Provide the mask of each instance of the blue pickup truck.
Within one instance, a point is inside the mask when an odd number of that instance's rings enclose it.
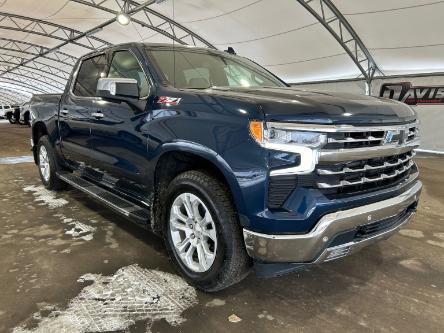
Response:
[[[408,106],[391,100],[364,96],[303,91],[290,86],[268,71],[252,61],[229,52],[164,44],[131,43],[111,47],[82,57],[77,63],[62,96],[41,97],[31,110],[33,152],[43,184],[50,190],[60,190],[68,183],[164,238],[167,250],[180,272],[191,283],[204,291],[217,291],[238,282],[254,268],[259,275],[272,276],[343,257],[365,246],[392,235],[414,216],[422,187],[413,158],[419,143],[419,131],[416,113]]]

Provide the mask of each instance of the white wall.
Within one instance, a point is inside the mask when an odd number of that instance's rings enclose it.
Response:
[[[421,122],[421,149],[431,150],[444,152],[444,105],[421,105],[412,107],[418,112],[418,116]],[[345,92],[360,94],[365,94],[365,85],[364,81],[350,81],[346,82],[337,82],[313,84],[301,84],[295,85],[301,89],[322,91]],[[425,76],[421,77],[399,77],[388,79],[374,79],[372,89],[373,95],[378,96],[380,88],[383,83],[411,82],[413,86],[424,85],[428,86],[439,85],[444,86],[444,76]]]

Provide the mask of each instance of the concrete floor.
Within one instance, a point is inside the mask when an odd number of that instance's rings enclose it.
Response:
[[[280,278],[264,280],[251,275],[241,283],[225,291],[210,295],[195,291],[176,276],[160,240],[135,226],[73,189],[69,189],[56,195],[42,191],[36,167],[31,162],[0,166],[0,332],[59,332],[64,329],[68,332],[109,329],[109,313],[114,310],[124,324],[119,327],[130,332],[349,332],[357,331],[400,332],[444,332],[444,191],[444,164],[441,158],[418,158],[422,179],[425,185],[418,213],[414,221],[391,239],[368,248],[352,256]],[[0,157],[30,155],[28,144],[29,127],[0,123]],[[137,308],[129,312],[125,305],[118,310],[110,308],[109,294],[113,295],[111,303],[123,299]],[[135,275],[147,281],[148,292],[132,279]],[[138,301],[143,293],[158,293],[161,299],[153,297]],[[236,314],[242,320],[236,323],[230,322],[227,317]]]

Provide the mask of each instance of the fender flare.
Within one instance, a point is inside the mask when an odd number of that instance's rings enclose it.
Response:
[[[223,157],[213,150],[203,145],[190,141],[174,141],[172,142],[164,143],[159,149],[160,151],[156,158],[154,169],[155,170],[158,162],[165,153],[175,151],[191,153],[200,157],[212,163],[223,175],[232,195],[235,206],[239,214],[244,214],[245,210],[245,204],[241,194],[241,190],[235,174],[227,162],[223,158]]]

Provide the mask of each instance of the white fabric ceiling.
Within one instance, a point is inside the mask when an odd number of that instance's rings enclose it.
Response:
[[[344,49],[323,25],[296,0],[167,0],[148,8],[175,20],[219,49],[226,49],[228,45],[234,47],[238,54],[255,60],[290,83],[335,79],[354,78],[360,76],[361,72]],[[428,0],[331,0],[353,28],[369,51],[378,67],[385,75],[436,72],[444,71],[444,41],[439,32],[444,28],[443,12],[444,1]],[[36,59],[37,63],[51,65],[42,72],[30,66],[12,70],[18,63],[16,57],[27,60],[34,56],[30,53],[14,51],[10,44],[13,40],[51,48],[61,44],[65,36],[59,31],[55,33],[58,39],[34,33],[49,30],[39,27],[36,22],[28,22],[22,18],[4,18],[5,14],[13,14],[41,20],[84,32],[110,19],[116,18],[114,12],[120,11],[124,0],[0,0],[0,82],[0,86],[14,87],[14,81],[21,82],[19,94],[23,95],[23,90],[30,92],[55,92],[61,89],[71,68],[71,61],[57,62],[50,59],[56,53]],[[114,23],[95,33],[94,37],[113,44],[133,41],[156,42],[171,42],[170,38],[132,21],[127,27]],[[143,11],[133,15],[134,19],[154,25],[171,34],[171,27],[152,15],[149,22]],[[57,52],[78,57],[92,50],[78,45],[69,44],[59,48]],[[90,7],[87,3],[94,3],[108,9],[107,11]],[[66,73],[50,74],[56,67]],[[79,43],[88,43],[87,39],[81,39]],[[99,42],[92,41],[98,46],[104,46]],[[183,40],[191,43],[191,38]],[[180,28],[176,33],[180,37]],[[33,30],[25,32],[18,30]]]

